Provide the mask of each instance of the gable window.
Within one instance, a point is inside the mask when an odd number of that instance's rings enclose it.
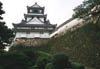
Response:
[[[39,10],[33,10],[34,13],[39,13]]]

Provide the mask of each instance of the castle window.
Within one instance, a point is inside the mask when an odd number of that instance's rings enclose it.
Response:
[[[39,13],[39,11],[37,10],[33,10],[34,13]]]

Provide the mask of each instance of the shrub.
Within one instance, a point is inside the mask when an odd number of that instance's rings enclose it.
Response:
[[[52,69],[53,65],[52,67],[52,63],[48,63],[47,65],[46,63],[45,69]]]
[[[68,57],[66,55],[62,54],[57,54],[56,56],[55,54],[52,61],[53,69],[60,69],[71,68],[71,65],[69,61],[68,62]]]
[[[48,59],[44,57],[42,57],[40,56],[37,60],[35,65],[34,68],[35,69],[45,69],[45,65],[48,63]]]
[[[85,68],[82,64],[74,62],[71,62],[72,68],[75,69],[85,69]]]
[[[0,55],[0,65],[2,65],[2,68],[7,69],[11,68],[12,69],[17,69],[21,68],[22,69],[26,69],[28,67],[27,64],[28,60],[27,59],[28,57],[24,54],[19,52],[13,51],[11,52],[5,52]]]
[[[30,69],[35,63],[36,58],[34,52],[32,51],[23,51],[25,52],[12,51],[6,52],[0,51],[0,69],[4,69],[2,68],[7,69]]]
[[[40,51],[36,51],[37,56],[40,57],[38,56],[44,57],[48,59],[51,59],[52,58],[52,54],[46,52]]]

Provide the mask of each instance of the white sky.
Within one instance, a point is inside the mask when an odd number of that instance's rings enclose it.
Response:
[[[41,7],[45,6],[45,14],[47,14],[47,18],[49,19],[52,24],[58,24],[58,25],[64,22],[68,19],[71,18],[72,14],[73,14],[73,10],[77,5],[81,4],[83,0],[0,0],[3,4],[3,8],[6,13],[3,15],[4,20],[9,28],[10,28],[14,27],[12,25],[12,23],[17,23],[21,22],[21,21],[24,17],[24,13],[27,13],[27,9],[26,6],[31,6],[36,2],[41,6],[43,6]]]

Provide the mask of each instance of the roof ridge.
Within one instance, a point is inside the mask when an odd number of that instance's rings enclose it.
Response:
[[[36,1],[35,4],[30,7],[40,7],[37,3]]]

